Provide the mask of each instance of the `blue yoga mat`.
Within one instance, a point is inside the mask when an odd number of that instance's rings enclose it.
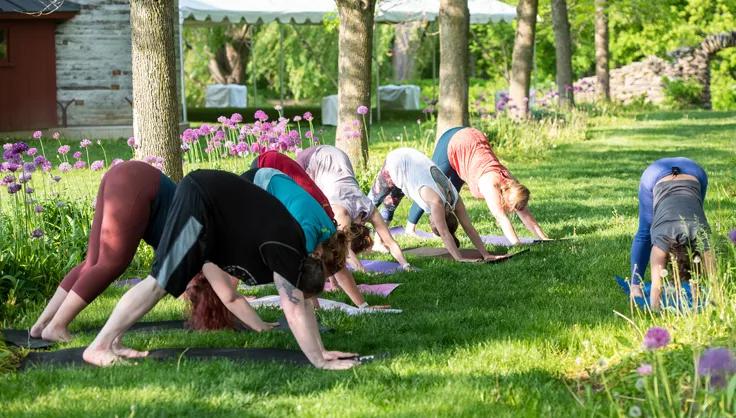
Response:
[[[663,290],[662,295],[662,307],[666,308],[671,307],[678,309],[681,308],[692,308],[693,304],[693,299],[691,287],[689,282],[681,282],[681,293],[679,299],[675,293],[671,293],[669,294]],[[643,283],[642,289],[644,296],[634,298],[634,302],[641,308],[646,308],[649,306],[649,302],[651,289],[651,282]],[[626,294],[627,296],[630,295],[630,286],[629,281],[617,275],[616,274],[615,279],[618,284]],[[703,304],[702,298],[699,302],[701,308]]]

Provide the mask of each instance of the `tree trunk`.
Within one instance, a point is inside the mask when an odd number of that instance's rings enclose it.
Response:
[[[359,106],[367,106],[370,110],[371,102],[372,50],[374,15],[376,0],[336,0],[339,16],[338,95],[338,121],[336,137],[336,146],[347,154],[356,170],[359,170],[367,165],[368,155],[367,132],[361,116],[356,113]]]
[[[595,46],[596,68],[596,74],[598,86],[598,92],[599,98],[609,102],[610,99],[610,84],[609,61],[609,33],[607,11],[607,0],[595,0]]]
[[[572,65],[572,46],[570,32],[570,27],[566,0],[551,0],[552,16],[555,39],[556,69],[556,79],[558,90],[559,105],[564,108],[571,108],[574,104],[573,82]]]
[[[162,171],[176,181],[183,177],[181,151],[179,137],[179,106],[177,98],[176,66],[174,28],[177,5],[176,0],[131,0],[130,14],[132,43],[133,118],[134,122],[134,135],[140,145],[135,156],[140,159],[155,156],[163,159]]]
[[[538,4],[538,0],[520,0],[517,6],[517,27],[512,58],[512,70],[510,86],[510,100],[509,109],[512,115],[517,118],[527,118],[529,109],[529,94],[531,75],[533,64],[533,57],[536,25]]]
[[[215,53],[214,57],[210,59],[208,66],[212,79],[219,84],[244,84],[245,80],[244,70],[247,64],[247,58],[249,54],[249,25],[244,24],[228,31],[227,35],[229,39]]]
[[[419,21],[412,21],[400,23],[395,25],[395,34],[392,59],[395,81],[405,81],[413,78],[415,69],[415,58],[417,50],[420,45],[419,29],[425,24]]]
[[[469,13],[467,0],[441,0],[439,16],[440,49],[439,90],[438,115],[436,136],[437,140],[447,129],[457,126],[467,126],[469,122],[468,100],[469,80]]]

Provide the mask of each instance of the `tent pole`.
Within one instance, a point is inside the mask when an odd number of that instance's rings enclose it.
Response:
[[[432,44],[432,74],[433,84],[436,84],[437,82],[436,70],[437,70],[436,56],[437,52],[437,38],[434,38]]]
[[[284,56],[283,45],[284,35],[283,26],[279,20],[278,24],[279,28],[279,73],[280,95],[280,105],[283,109],[284,101]]]
[[[180,83],[181,93],[182,115],[182,122],[188,123],[187,107],[186,100],[185,91],[186,93],[185,84],[184,56],[183,39],[183,16],[179,15],[179,44],[180,66]]]

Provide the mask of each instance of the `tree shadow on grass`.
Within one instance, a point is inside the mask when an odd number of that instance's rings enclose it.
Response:
[[[736,112],[730,111],[708,111],[694,110],[690,111],[663,111],[639,114],[633,118],[638,121],[669,121],[693,119],[694,120],[706,120],[731,118],[736,117]]]

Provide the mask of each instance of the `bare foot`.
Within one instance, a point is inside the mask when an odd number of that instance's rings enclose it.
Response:
[[[374,244],[371,251],[383,253],[388,253],[389,251],[382,243],[374,242]]]
[[[29,335],[33,338],[42,338],[42,333],[47,324],[35,323],[32,327],[29,332]]]
[[[110,366],[117,362],[121,361],[121,357],[115,354],[112,350],[106,349],[100,349],[89,346],[83,353],[83,359],[88,363],[101,367],[105,367]]]
[[[71,341],[72,337],[68,330],[64,327],[60,328],[49,325],[45,327],[41,333],[41,338],[48,341],[65,342]]]
[[[632,299],[638,297],[642,297],[644,296],[642,290],[641,285],[633,285],[633,283],[630,287],[630,296]]]
[[[130,358],[140,358],[148,356],[149,352],[147,351],[139,351],[123,346],[120,341],[120,336],[113,341],[112,347],[112,352],[116,355],[121,357]]]

